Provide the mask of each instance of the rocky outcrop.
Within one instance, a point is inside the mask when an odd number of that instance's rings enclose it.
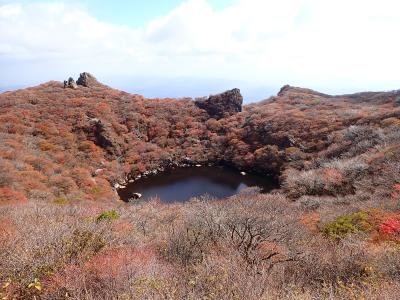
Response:
[[[111,126],[106,124],[100,120],[96,118],[91,120],[91,124],[93,127],[93,131],[95,139],[95,143],[99,146],[106,150],[109,154],[119,156],[121,155],[121,149],[120,144],[117,140],[117,137],[115,133],[112,129]]]
[[[242,111],[243,98],[241,94],[239,89],[236,88],[217,95],[213,95],[207,98],[196,99],[195,104],[198,107],[205,110],[209,115],[212,118],[218,119],[229,116]]]
[[[75,80],[71,77],[67,80],[64,81],[64,88],[70,88],[74,89],[78,88],[78,84],[79,86],[90,87],[101,86],[101,85],[93,75],[87,72],[82,72],[84,73],[81,73],[77,81],[75,83]]]
[[[86,87],[91,87],[100,85],[100,84],[95,77],[91,74],[87,72],[82,72],[84,73],[81,73],[77,81],[77,84]]]
[[[78,88],[78,87],[75,81],[71,76],[69,79],[64,81],[64,88],[70,88],[74,89]]]
[[[282,96],[287,92],[292,89],[294,88],[289,85],[284,85],[280,90],[277,95],[278,96]]]
[[[87,119],[82,122],[75,125],[72,131],[79,135],[81,135],[83,139],[91,141],[106,151],[110,155],[116,157],[121,156],[123,151],[123,142],[121,138],[115,131],[110,124],[91,115],[92,114],[87,114]]]
[[[314,96],[329,98],[333,97],[332,96],[322,93],[315,91],[311,89],[296,87],[288,85],[284,85],[280,90],[277,95],[278,97],[293,96],[305,96],[309,95]]]

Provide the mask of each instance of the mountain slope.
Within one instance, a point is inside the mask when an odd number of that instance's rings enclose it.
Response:
[[[296,299],[351,298],[357,295],[370,299],[394,299],[399,293],[400,255],[398,248],[400,241],[400,91],[331,96],[307,89],[284,86],[277,96],[259,103],[238,107],[238,90],[234,90],[236,104],[229,113],[224,113],[218,103],[218,120],[211,118],[213,101],[207,101],[207,111],[198,107],[193,99],[150,99],[116,90],[89,80],[89,87],[65,88],[61,82],[52,81],[36,87],[0,94],[0,290],[0,297],[23,299],[201,299]],[[217,162],[232,165],[239,169],[273,175],[280,179],[281,188],[269,194],[261,194],[255,190],[247,190],[228,199],[217,201],[203,197],[189,202],[168,205],[155,201],[127,205],[119,200],[114,186],[146,172],[180,165]],[[224,99],[226,93],[208,99]]]
[[[0,118],[2,167],[4,180],[13,182],[13,189],[28,195],[33,190],[65,195],[80,190],[86,194],[93,188],[104,189],[104,197],[111,197],[110,191],[103,179],[113,183],[126,177],[189,158],[195,162],[214,161],[224,161],[241,168],[280,175],[282,165],[288,164],[288,151],[294,151],[304,158],[312,158],[319,151],[328,147],[328,135],[351,125],[379,126],[382,120],[399,116],[399,108],[393,105],[397,93],[363,94],[331,97],[308,90],[288,87],[267,103],[244,106],[243,112],[220,120],[211,119],[189,99],[146,99],[137,95],[132,95],[100,85],[91,88],[63,89],[59,82],[50,82],[37,87],[1,94],[0,98],[1,120]],[[65,187],[61,191],[57,185],[62,176]],[[84,174],[76,175],[78,169],[85,169]]]

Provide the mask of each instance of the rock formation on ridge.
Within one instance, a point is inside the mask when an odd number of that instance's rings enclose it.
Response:
[[[86,87],[92,87],[100,84],[95,77],[91,74],[87,72],[82,72],[84,73],[81,73],[77,81],[77,84]]]
[[[236,88],[231,90],[226,91],[220,94],[210,96],[207,98],[200,98],[195,101],[196,106],[207,111],[207,112],[211,118],[219,119],[224,117],[229,116],[242,111],[243,98],[241,94],[239,89]]]
[[[72,77],[69,77],[69,79],[64,81],[64,88],[70,88],[74,89],[78,88],[78,87],[75,81]]]

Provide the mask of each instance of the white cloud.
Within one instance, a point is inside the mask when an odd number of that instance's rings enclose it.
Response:
[[[373,1],[369,0],[335,1],[313,0],[240,0],[225,9],[216,11],[204,0],[188,0],[165,16],[154,20],[142,28],[132,28],[105,23],[92,17],[89,12],[71,6],[66,3],[12,4],[0,6],[0,66],[2,70],[0,80],[9,84],[19,84],[18,80],[29,80],[30,77],[60,76],[69,72],[90,71],[100,76],[124,75],[165,77],[184,76],[206,78],[220,78],[264,84],[275,87],[288,83],[318,88],[330,92],[341,92],[354,90],[389,89],[399,87],[400,47],[400,2],[392,0]],[[25,73],[21,79],[21,69]]]

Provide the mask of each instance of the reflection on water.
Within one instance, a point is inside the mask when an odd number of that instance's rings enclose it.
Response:
[[[142,199],[149,199],[157,196],[162,202],[183,202],[188,200],[192,197],[200,196],[206,194],[218,198],[224,198],[235,194],[246,187],[258,186],[265,192],[277,187],[276,183],[272,178],[253,174],[242,175],[239,171],[224,167],[192,167],[188,168],[180,168],[164,172],[147,178],[143,178],[131,183],[124,189],[118,191],[121,198],[127,202],[134,192],[142,194]]]

